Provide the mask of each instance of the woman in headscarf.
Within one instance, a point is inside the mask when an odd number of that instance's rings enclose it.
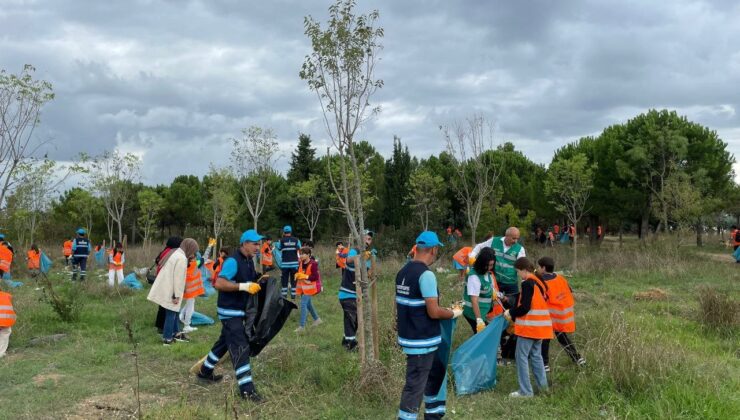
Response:
[[[175,340],[185,342],[189,341],[188,337],[179,331],[178,314],[180,309],[185,288],[187,268],[190,261],[194,259],[198,250],[198,243],[193,238],[187,238],[182,241],[180,247],[171,252],[166,256],[161,268],[147,298],[149,300],[165,308],[165,321],[163,331],[163,345],[171,345]]]
[[[164,248],[155,259],[156,269],[156,273],[159,274],[167,256],[176,249],[179,248],[183,240],[180,236],[171,236],[167,241]],[[166,312],[164,307],[159,306],[157,316],[155,321],[155,325],[161,335],[163,331]]]

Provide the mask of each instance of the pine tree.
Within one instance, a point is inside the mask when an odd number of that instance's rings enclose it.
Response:
[[[386,185],[385,206],[385,224],[399,227],[409,221],[410,216],[409,207],[404,205],[404,201],[409,194],[409,180],[412,171],[411,158],[407,147],[402,146],[400,138],[394,135],[394,147],[391,159],[387,160],[385,166],[385,181]]]
[[[311,139],[309,135],[301,133],[299,136],[299,143],[296,149],[292,154],[291,159],[290,168],[287,175],[287,180],[291,184],[308,180],[311,174],[319,174],[318,159],[315,157],[316,153],[316,149],[311,147]]]

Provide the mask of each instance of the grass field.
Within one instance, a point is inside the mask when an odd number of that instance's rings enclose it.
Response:
[[[145,418],[195,419],[200,418],[394,418],[404,377],[405,359],[396,344],[391,315],[393,277],[401,262],[381,261],[382,272],[380,289],[382,382],[371,387],[360,385],[357,355],[341,348],[342,316],[336,297],[338,280],[330,254],[325,251],[322,264],[325,292],[314,300],[324,324],[299,335],[294,332],[299,314],[294,311],[287,325],[265,351],[252,361],[255,384],[268,401],[258,407],[237,398],[230,363],[220,369],[228,376],[222,384],[204,386],[188,374],[188,368],[207,352],[220,331],[219,325],[204,327],[191,335],[192,342],[163,347],[153,324],[156,307],[145,299],[147,291],[108,290],[98,270],[81,286],[72,286],[56,261],[52,276],[59,289],[77,287],[84,304],[79,322],[63,323],[28,279],[25,286],[13,290],[18,322],[13,331],[8,355],[0,361],[0,418],[122,418],[132,416],[136,409],[134,360],[124,321],[130,319],[138,346],[139,384],[142,411]],[[738,326],[738,302],[740,298],[740,264],[733,264],[727,250],[709,246],[700,250],[653,245],[644,250],[629,244],[623,249],[609,247],[581,252],[580,271],[569,279],[577,297],[577,332],[574,339],[589,363],[584,369],[575,368],[555,341],[551,346],[551,392],[532,399],[512,400],[506,395],[517,388],[515,366],[499,367],[496,389],[471,396],[456,397],[450,388],[447,406],[447,418],[506,418],[515,419],[570,418],[706,418],[727,419],[740,417],[740,330]],[[701,322],[699,298],[705,284],[719,292],[719,299],[730,300],[731,323],[723,328],[710,328]],[[453,274],[437,274],[444,305],[460,299],[462,287]],[[529,246],[530,255],[553,254],[567,271],[571,253],[566,247],[545,250]],[[196,310],[215,318],[215,297],[197,300]],[[668,295],[636,300],[634,294],[658,287]],[[470,336],[469,328],[462,322],[455,331],[455,347]],[[33,338],[66,333],[64,338],[52,343],[31,344]]]

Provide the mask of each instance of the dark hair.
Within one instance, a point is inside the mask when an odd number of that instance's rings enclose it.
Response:
[[[266,235],[262,238],[265,240],[272,240],[270,235]]]
[[[313,248],[314,246],[314,242],[310,240],[308,240],[303,244],[305,248],[306,247]]]
[[[312,249],[308,246],[304,246],[300,248],[299,253],[304,255],[308,255],[311,256],[312,254]]]
[[[341,241],[337,241],[339,242],[336,242],[335,246],[339,246],[340,245],[344,246],[344,243]]]
[[[535,270],[533,263],[527,258],[526,257],[522,257],[518,259],[517,259],[514,265],[515,269],[522,270],[526,270],[533,273]]]
[[[36,244],[32,244],[30,248],[32,250],[37,252],[38,254],[39,250],[39,249],[37,245]]]
[[[546,272],[550,273],[554,272],[555,263],[553,258],[548,256],[547,256],[540,258],[537,262],[538,266],[543,267],[545,268]]]
[[[222,253],[226,254],[227,256],[231,254],[231,248],[227,246],[223,247],[222,247],[219,252]]]
[[[181,237],[177,236],[171,236],[166,242],[166,248],[178,248],[181,244],[183,239]]]
[[[489,270],[488,266],[491,261],[494,261],[494,267],[495,265],[495,253],[493,249],[489,247],[484,247],[479,253],[473,265],[473,268],[476,273],[482,275],[486,274]]]

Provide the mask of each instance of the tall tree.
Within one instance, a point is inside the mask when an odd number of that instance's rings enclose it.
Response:
[[[314,242],[314,232],[319,221],[321,214],[325,209],[324,195],[321,188],[322,186],[320,178],[316,175],[311,175],[309,179],[305,181],[301,181],[291,185],[289,193],[294,201],[296,208],[308,227],[310,236],[310,241]]]
[[[236,181],[229,171],[211,166],[209,173],[204,181],[210,194],[209,204],[211,211],[212,231],[215,239],[218,240],[233,224],[236,220],[238,212],[237,201],[235,196],[236,192],[234,188]]]
[[[299,75],[317,95],[323,114],[327,132],[339,157],[341,179],[330,179],[346,218],[354,246],[362,246],[365,226],[365,212],[362,195],[362,175],[355,151],[356,142],[355,135],[361,124],[369,117],[379,112],[379,108],[370,108],[370,98],[383,84],[383,80],[375,78],[375,68],[379,60],[379,52],[382,48],[380,41],[383,35],[383,29],[376,26],[379,15],[377,9],[366,15],[359,15],[355,13],[353,0],[337,0],[329,9],[329,18],[326,29],[322,29],[321,23],[309,16],[305,18],[305,33],[311,42],[312,50],[305,60]],[[379,358],[377,310],[377,294],[375,281],[370,281],[364,260],[364,253],[359,253],[358,318],[361,363],[364,373],[371,372]],[[366,311],[364,302],[370,295],[371,311]]]
[[[572,225],[577,229],[579,222],[587,210],[586,206],[593,184],[593,169],[584,154],[578,154],[570,158],[553,161],[548,169],[545,187],[556,209],[564,214]],[[573,247],[574,253],[574,270],[577,269],[577,235],[575,235]]]
[[[247,129],[242,130],[243,137],[233,139],[233,148],[231,154],[232,171],[239,182],[242,196],[253,219],[254,229],[257,230],[259,218],[264,209],[269,193],[266,187],[270,173],[274,171],[274,166],[279,156],[277,137],[271,128],[265,128],[253,126]]]
[[[471,230],[471,243],[475,245],[476,233],[484,203],[490,200],[490,196],[495,190],[497,180],[500,173],[500,169],[486,152],[492,150],[494,141],[492,124],[481,115],[474,115],[463,122],[457,121],[450,127],[442,127],[449,155],[453,158],[456,172],[453,185],[464,207],[467,223]]]
[[[123,219],[133,198],[134,191],[132,186],[140,177],[140,159],[135,155],[130,153],[122,154],[117,150],[111,152],[105,152],[101,155],[89,161],[88,172],[91,189],[101,197],[109,217],[109,221],[116,224],[118,232],[117,241],[123,241]],[[109,222],[109,239],[112,243],[112,226]],[[87,162],[86,158],[83,162]]]
[[[291,158],[290,167],[287,174],[287,179],[289,183],[294,183],[308,180],[311,175],[321,173],[321,169],[319,169],[319,163],[316,157],[316,149],[311,147],[311,139],[309,135],[302,133],[299,136],[299,142],[296,150],[292,153]]]
[[[385,162],[385,207],[383,212],[385,224],[399,227],[408,222],[409,216],[409,207],[405,205],[403,199],[409,195],[409,178],[412,171],[411,162],[411,158],[408,147],[403,147],[399,137],[394,136],[394,143],[393,152],[391,158]]]
[[[16,172],[21,164],[34,154],[37,148],[32,145],[33,133],[40,121],[41,108],[55,97],[50,82],[34,79],[33,75],[35,68],[30,65],[25,65],[23,70],[19,75],[7,74],[5,70],[0,70],[0,206],[4,205],[6,195],[12,188]]]
[[[143,189],[137,193],[140,208],[138,221],[143,233],[143,244],[148,254],[151,247],[151,241],[153,229],[157,224],[160,217],[161,217],[160,213],[163,208],[165,203],[164,198],[160,196],[157,192],[152,189]]]

